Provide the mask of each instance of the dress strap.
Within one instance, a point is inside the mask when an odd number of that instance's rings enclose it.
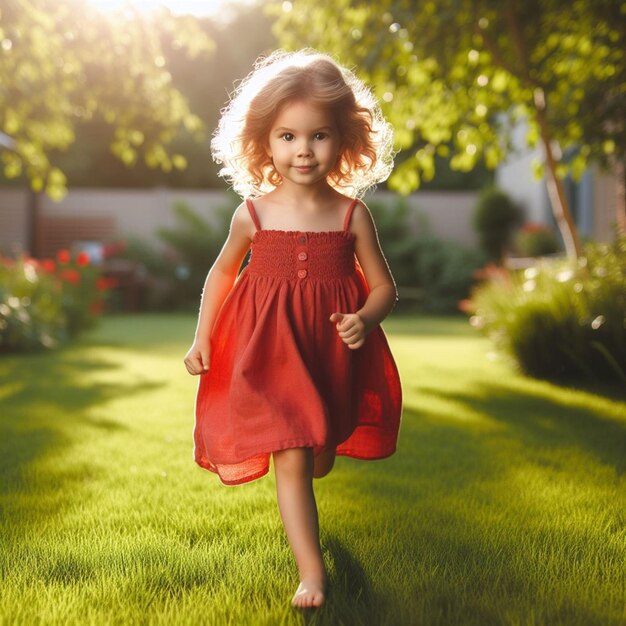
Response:
[[[260,231],[261,229],[260,223],[257,216],[254,206],[252,202],[249,198],[246,198],[246,204],[253,221],[257,230]]]
[[[355,207],[358,203],[359,202],[358,198],[355,198],[351,203],[346,213],[343,230],[348,230],[349,226],[350,219],[353,211]]]

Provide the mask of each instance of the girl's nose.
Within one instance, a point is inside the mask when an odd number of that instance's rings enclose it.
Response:
[[[302,140],[299,144],[297,148],[297,152],[298,156],[303,156],[310,155],[311,153],[311,148],[309,142],[306,140]]]

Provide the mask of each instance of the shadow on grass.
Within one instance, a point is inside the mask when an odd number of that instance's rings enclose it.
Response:
[[[513,435],[530,449],[552,449],[573,446],[590,453],[600,462],[613,466],[620,475],[626,470],[626,420],[620,422],[603,409],[600,401],[595,407],[592,402],[572,397],[572,401],[564,402],[559,398],[528,389],[523,391],[504,384],[477,381],[471,393],[435,388],[420,388],[420,392],[463,404],[475,411],[485,414],[491,419],[504,423],[514,431]]]
[[[354,625],[378,623],[377,616],[383,616],[385,612],[384,607],[384,599],[376,594],[362,566],[341,541],[336,536],[328,535],[322,540],[323,549],[329,553],[332,564],[329,580],[326,602],[322,609],[306,609],[301,612],[303,623],[313,625],[326,625],[349,624]]]
[[[367,496],[393,500],[397,498],[418,501],[431,497],[434,492],[451,493],[462,493],[467,486],[489,477],[500,470],[496,460],[485,454],[483,431],[469,429],[466,421],[459,420],[458,409],[454,407],[443,410],[422,409],[418,411],[404,407],[397,452],[387,459],[371,461],[339,458],[340,470],[348,483],[347,488],[356,490],[355,499],[360,499],[358,495],[364,490]]]
[[[51,463],[33,467],[50,456],[61,459],[65,448],[77,442],[79,429],[93,427],[111,432],[126,428],[123,424],[106,418],[89,416],[88,409],[124,395],[142,393],[159,385],[143,382],[121,384],[89,382],[89,373],[118,369],[120,365],[110,360],[88,357],[72,348],[56,352],[31,355],[5,356],[0,362],[0,397],[2,404],[2,416],[0,420],[0,496],[16,495],[15,504],[5,499],[3,509],[5,521],[23,524],[32,515],[40,520],[42,514],[49,510],[59,511],[72,498],[80,497],[81,485],[93,475],[93,468],[88,464]]]
[[[333,605],[314,623],[379,624],[459,624],[477,626],[524,622],[533,614],[537,622],[588,625],[618,624],[617,587],[623,560],[618,547],[610,547],[610,530],[588,538],[581,544],[580,527],[554,527],[553,502],[537,502],[538,512],[545,505],[547,521],[544,525],[535,515],[520,515],[520,496],[502,480],[513,466],[531,461],[551,462],[548,452],[572,445],[592,453],[600,462],[623,468],[626,430],[600,402],[595,410],[592,401],[574,398],[569,402],[495,383],[477,382],[470,392],[419,387],[420,392],[447,400],[440,410],[405,411],[398,452],[388,460],[365,463],[351,460],[342,464],[337,480],[342,496],[341,506],[352,509],[347,519],[357,526],[356,535],[378,537],[368,548],[377,554],[373,558],[387,566],[385,581],[377,581],[375,593],[367,578],[364,585],[366,602],[356,612],[331,613]],[[594,577],[592,563],[601,562],[605,578]],[[507,429],[493,428],[494,419],[505,423]],[[582,590],[591,591],[595,599],[590,601]],[[620,518],[610,511],[617,528]],[[351,594],[346,590],[342,594],[348,602]],[[349,498],[343,495],[344,481]]]

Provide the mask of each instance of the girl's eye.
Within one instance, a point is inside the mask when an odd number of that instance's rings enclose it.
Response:
[[[289,142],[294,140],[294,135],[290,133],[285,133],[282,135],[282,139]]]
[[[327,138],[327,134],[323,132],[319,132],[315,134],[314,137],[317,140],[322,140],[326,138]]]

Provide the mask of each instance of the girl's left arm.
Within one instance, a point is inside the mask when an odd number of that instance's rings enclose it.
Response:
[[[351,221],[351,229],[355,236],[355,252],[369,286],[370,292],[362,308],[355,312],[362,320],[365,326],[365,335],[377,327],[389,314],[393,309],[398,298],[396,285],[380,246],[374,221],[368,208],[364,203],[360,202],[354,208]]]

